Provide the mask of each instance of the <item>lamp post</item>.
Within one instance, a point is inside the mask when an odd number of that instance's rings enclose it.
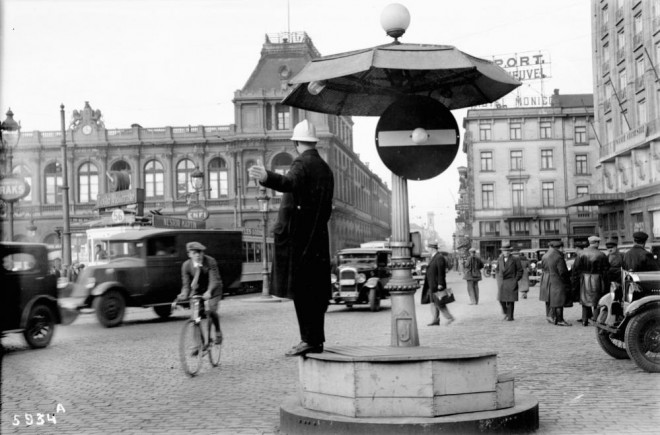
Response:
[[[263,265],[262,274],[263,278],[262,287],[262,298],[270,298],[269,287],[268,253],[267,248],[267,229],[268,225],[269,203],[270,198],[267,194],[267,190],[264,186],[260,186],[260,194],[257,198],[259,209],[262,213],[263,225],[262,252],[262,267]]]
[[[13,113],[10,108],[9,108],[6,114],[6,118],[0,125],[0,140],[2,143],[2,149],[3,153],[6,153],[6,164],[4,176],[10,177],[12,175],[13,167],[13,155],[12,157],[13,148],[17,146],[20,139],[20,124],[13,119]],[[13,241],[14,235],[14,219],[13,206],[14,200],[7,201],[8,206],[9,228],[9,241]]]
[[[196,202],[199,203],[199,193],[203,190],[204,180],[204,173],[200,170],[198,166],[196,166],[194,171],[191,174],[190,179],[191,185],[195,191]]]
[[[61,130],[62,140],[61,138],[62,166],[62,171],[63,183],[62,187],[63,207],[63,220],[62,243],[62,256],[63,268],[68,271],[68,269],[71,264],[71,233],[70,228],[69,205],[68,167],[65,120],[64,105],[60,105]]]

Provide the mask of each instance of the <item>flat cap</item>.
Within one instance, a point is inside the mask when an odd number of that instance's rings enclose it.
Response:
[[[186,244],[186,250],[189,251],[197,250],[200,251],[205,251],[206,249],[206,247],[200,243],[198,242],[190,242]]]
[[[436,242],[429,242],[427,246],[429,247],[427,248],[438,249],[438,243]]]
[[[637,241],[641,242],[645,242],[648,238],[648,234],[640,231],[638,232],[633,233],[633,240],[637,242]]]
[[[549,241],[549,246],[556,248],[563,247],[564,245],[562,241],[551,241],[550,243]]]
[[[605,244],[607,248],[608,247],[613,247],[618,245],[618,242],[615,240],[611,238],[607,240]]]
[[[591,236],[587,238],[589,239],[588,240],[589,244],[598,243],[600,243],[600,238],[597,236]]]

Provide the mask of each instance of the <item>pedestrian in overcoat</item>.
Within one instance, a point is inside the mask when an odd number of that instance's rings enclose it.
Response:
[[[582,322],[583,326],[588,326],[590,318],[594,318],[596,308],[599,300],[609,289],[608,275],[609,269],[609,262],[606,255],[598,249],[600,238],[596,236],[590,236],[588,239],[590,245],[582,250],[581,255],[577,256],[572,268],[571,275],[572,286],[574,294],[579,294],[579,301],[582,306]]]
[[[272,293],[277,296],[293,299],[302,341],[287,352],[287,357],[322,352],[325,339],[324,330],[324,319],[331,293],[329,240],[328,223],[332,208],[334,180],[330,167],[321,157],[316,147],[317,139],[315,125],[304,119],[294,129],[292,138],[298,155],[285,175],[269,171],[259,164],[249,168],[250,176],[259,180],[261,185],[283,193],[277,220],[273,230],[274,236],[275,254],[273,262]]]
[[[606,242],[606,246],[608,253],[608,259],[609,265],[608,278],[610,282],[615,282],[621,284],[621,270],[623,266],[623,260],[624,258],[622,253],[618,251],[618,242],[613,239],[608,239]]]
[[[469,305],[477,305],[479,301],[479,283],[482,279],[482,270],[484,266],[483,262],[480,257],[476,253],[476,248],[469,248],[469,255],[464,263],[464,278],[467,282],[467,290],[470,300]]]
[[[570,275],[564,258],[563,247],[563,242],[559,241],[552,241],[549,245],[549,249],[542,258],[541,263],[542,274],[539,292],[539,299],[545,302],[546,306],[546,318],[549,322],[559,326],[572,326],[569,322],[565,321],[563,315],[563,307],[572,307],[571,282]]]
[[[437,243],[432,242],[428,244],[428,248],[431,253],[431,258],[427,267],[421,297],[421,304],[430,304],[432,319],[428,326],[440,325],[440,312],[448,320],[447,324],[453,322],[454,318],[443,301],[438,298],[435,293],[447,289],[446,279],[447,263],[446,257],[439,253]]]
[[[498,260],[498,267],[497,271],[498,277],[498,293],[497,298],[501,305],[504,316],[503,320],[514,321],[514,305],[518,298],[518,283],[523,273],[522,266],[519,259],[511,255],[511,247],[504,244],[501,248],[502,254]]]
[[[640,231],[633,234],[633,240],[634,244],[632,248],[624,254],[624,269],[631,272],[652,271],[660,270],[658,263],[654,258],[652,254],[645,249],[644,246],[648,238],[648,234]]]
[[[521,265],[523,269],[523,273],[521,278],[518,282],[518,287],[519,293],[522,293],[522,298],[526,300],[529,290],[530,286],[529,277],[529,267],[530,263],[529,259],[518,251],[513,253],[515,257],[519,258]]]

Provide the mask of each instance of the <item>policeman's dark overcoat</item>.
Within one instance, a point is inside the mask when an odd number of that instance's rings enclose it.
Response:
[[[295,159],[287,174],[281,175],[267,170],[267,179],[260,184],[266,187],[284,193],[279,209],[278,218],[273,230],[275,249],[272,270],[272,294],[280,297],[293,298],[301,292],[315,292],[314,297],[328,301],[331,297],[329,240],[328,223],[331,214],[334,184],[334,179],[330,168],[315,148],[304,152]]]

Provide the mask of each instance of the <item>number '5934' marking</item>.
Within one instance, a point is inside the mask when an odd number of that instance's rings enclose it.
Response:
[[[23,423],[27,426],[35,425],[40,426],[46,424],[57,424],[56,414],[65,413],[65,409],[63,405],[58,403],[55,413],[24,413],[23,415],[17,414],[13,414],[12,425],[15,426],[19,426]]]

